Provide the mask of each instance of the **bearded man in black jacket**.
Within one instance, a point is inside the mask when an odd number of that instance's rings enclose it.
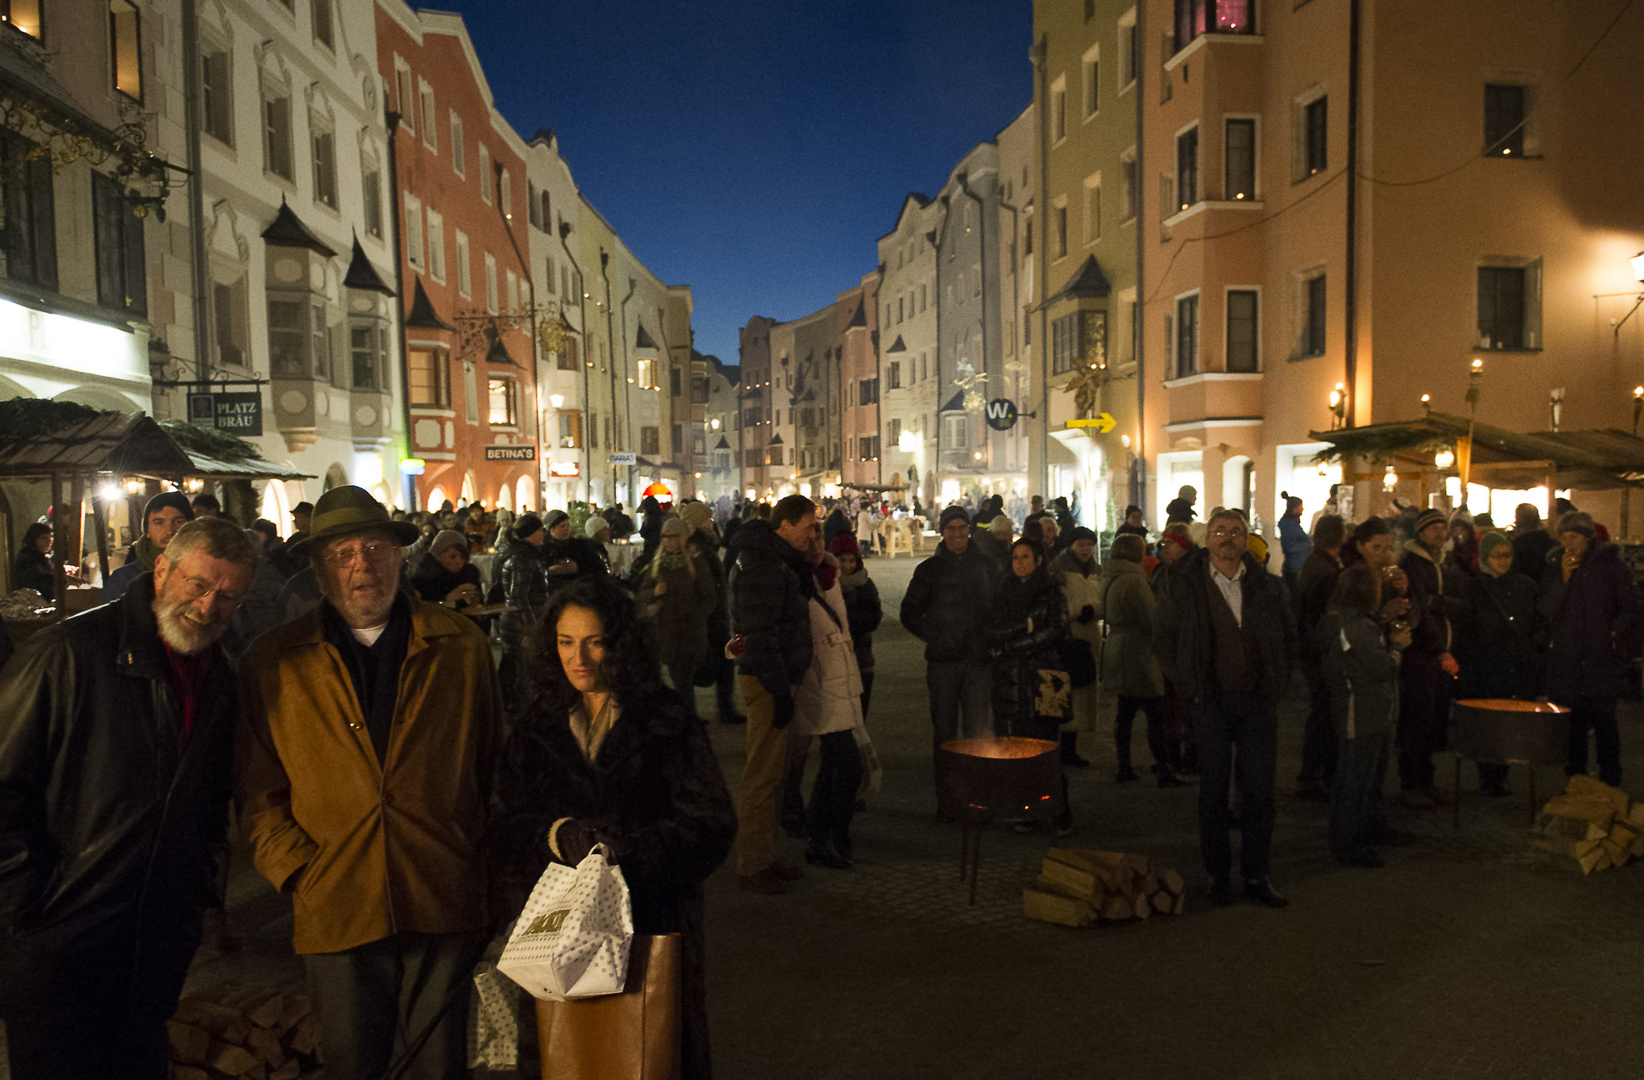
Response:
[[[18,1080],[160,1080],[168,1074],[166,1027],[201,935],[202,912],[215,898],[215,853],[226,832],[236,708],[233,673],[218,641],[252,585],[259,554],[243,531],[226,519],[200,519],[185,525],[119,599],[39,632],[27,641],[0,678],[0,1012],[6,1023],[12,1076]]]

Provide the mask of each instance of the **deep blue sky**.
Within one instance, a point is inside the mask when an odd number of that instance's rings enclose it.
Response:
[[[908,191],[934,192],[969,148],[995,137],[1031,100],[1031,0],[550,0],[439,0],[437,7],[462,13],[502,114],[527,139],[539,128],[553,128],[578,185],[638,257],[665,282],[693,287],[696,348],[736,364],[738,329],[755,313],[785,321],[819,309],[877,265],[876,238],[891,229]]]

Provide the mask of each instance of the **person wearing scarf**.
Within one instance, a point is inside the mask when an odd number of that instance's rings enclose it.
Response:
[[[1478,543],[1480,573],[1466,582],[1465,591],[1471,616],[1457,637],[1461,698],[1530,700],[1539,690],[1538,655],[1546,634],[1537,611],[1537,585],[1529,578],[1513,570],[1514,556],[1512,541],[1498,530],[1485,533]],[[1482,792],[1502,797],[1510,793],[1506,786],[1507,765],[1478,763]]]
[[[703,659],[707,645],[707,624],[715,606],[714,578],[695,549],[685,542],[691,530],[679,516],[669,515],[661,525],[659,548],[640,574],[635,595],[642,618],[654,625],[661,662],[675,691],[694,709],[694,673]]]
[[[105,603],[119,598],[140,575],[153,571],[156,557],[162,553],[174,534],[194,517],[188,497],[181,491],[166,491],[152,497],[145,506],[143,516],[145,534],[129,549],[126,563],[107,577],[102,597]]]

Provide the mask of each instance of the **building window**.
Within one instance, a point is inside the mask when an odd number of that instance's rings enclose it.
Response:
[[[426,271],[426,261],[424,237],[424,221],[422,204],[416,196],[407,193],[404,197],[405,215],[405,225],[404,242],[407,262],[414,268],[420,271]]]
[[[1199,298],[1197,294],[1177,299],[1175,318],[1176,332],[1176,374],[1177,378],[1196,374],[1199,370]]]
[[[361,170],[362,174],[362,193],[365,230],[369,236],[380,239],[383,237],[383,207],[381,170],[374,155],[368,156],[362,154]]]
[[[682,373],[680,368],[676,367],[672,367],[669,371],[670,381],[670,390],[671,396],[678,397],[682,395],[683,391]]]
[[[1536,349],[1540,347],[1540,261],[1526,265],[1506,267],[1499,266],[1478,268],[1477,286],[1478,306],[1478,347],[1482,349]]]
[[[326,308],[323,302],[310,302],[311,320],[309,327],[315,377],[328,380],[332,374],[330,339]]]
[[[480,174],[480,188],[482,200],[488,205],[493,203],[493,180],[491,172],[489,151],[485,144],[480,143],[478,149],[478,162]]]
[[[962,415],[943,416],[944,442],[948,451],[961,451],[969,448],[970,438],[968,416]]]
[[[1304,180],[1325,170],[1328,162],[1328,96],[1320,96],[1300,106],[1300,113],[1297,180]]]
[[[859,380],[857,405],[873,405],[878,403],[878,394],[879,382],[878,377]]]
[[[233,146],[232,123],[232,89],[230,54],[228,48],[208,39],[202,39],[200,43],[201,53],[201,87],[202,131],[228,146]]]
[[[658,385],[656,371],[657,361],[653,358],[641,358],[637,360],[638,372],[638,386],[642,389],[656,389]]]
[[[902,387],[901,376],[900,361],[893,361],[888,364],[887,377],[888,389],[898,389]]]
[[[377,352],[377,328],[369,324],[356,324],[349,327],[352,385],[355,390],[379,390],[379,362]]]
[[[1226,370],[1230,372],[1252,373],[1258,371],[1258,293],[1254,290],[1228,290],[1227,295],[1227,343]]]
[[[7,132],[0,131],[0,210],[3,214],[4,228],[0,230],[5,258],[5,277],[17,281],[24,281],[55,290],[58,283],[52,161],[50,155],[29,156],[35,148],[33,144]]]
[[[1121,87],[1134,83],[1140,68],[1141,50],[1141,37],[1136,26],[1134,12],[1130,12],[1130,22],[1121,24],[1119,28],[1120,42],[1120,54],[1123,59],[1123,66],[1120,78]]]
[[[1526,120],[1526,89],[1523,85],[1486,84],[1484,88],[1484,156],[1524,156],[1524,132]]]
[[[553,231],[553,219],[551,195],[548,190],[544,189],[539,193],[540,205],[541,230],[552,235]]]
[[[431,278],[436,282],[445,283],[446,277],[445,238],[442,215],[430,209],[427,213],[427,241],[428,271]]]
[[[419,101],[422,120],[422,136],[425,147],[431,151],[437,152],[438,147],[434,89],[425,81],[419,79]]]
[[[242,276],[232,283],[212,282],[212,326],[218,364],[245,367],[247,338],[246,315],[246,279]]]
[[[879,437],[875,436],[858,437],[858,455],[860,460],[876,460],[879,456]]]
[[[1051,326],[1053,374],[1062,374],[1072,371],[1077,365],[1086,364],[1097,365],[1106,363],[1106,313],[1102,311],[1073,312],[1053,321]]]
[[[471,257],[469,237],[459,229],[454,231],[454,243],[458,294],[465,299],[470,299],[472,291],[471,272]]]
[[[1066,120],[1066,90],[1064,76],[1051,85],[1051,108],[1052,142],[1059,142],[1065,138],[1067,133]]]
[[[569,334],[565,334],[561,339],[557,365],[560,370],[575,371],[579,367],[577,339]]]
[[[1084,201],[1083,210],[1084,240],[1087,245],[1095,243],[1101,236],[1102,221],[1101,216],[1101,197],[1100,176],[1086,179],[1083,190]]]
[[[294,181],[290,92],[284,85],[268,84],[264,89],[263,112],[263,145],[266,171],[289,182]]]
[[[1323,356],[1326,350],[1326,276],[1320,273],[1303,281],[1301,332],[1298,351],[1299,357]]]
[[[484,256],[484,267],[486,298],[486,308],[489,314],[495,315],[499,313],[498,267],[494,256],[488,252]]]
[[[563,410],[558,413],[558,445],[562,448],[572,449],[581,448],[582,444],[582,417],[580,412]]]
[[[135,216],[125,198],[120,183],[100,173],[92,172],[96,273],[99,305],[134,314],[146,314],[146,268],[144,250],[143,220]]]
[[[893,418],[888,423],[887,428],[886,445],[894,447],[899,447],[901,435],[901,418]]]
[[[1093,116],[1099,111],[1100,104],[1099,75],[1099,55],[1094,48],[1086,56],[1083,61],[1084,75],[1084,106],[1083,111],[1086,118]]]
[[[416,130],[415,101],[412,76],[410,70],[396,57],[395,83],[401,129],[414,134]]]
[[[140,101],[142,97],[140,15],[138,8],[128,0],[110,0],[109,8],[110,18],[112,62],[115,89],[129,97]]]
[[[330,0],[314,0],[313,9],[313,31],[315,40],[329,50],[334,50],[334,40],[333,15],[330,4]]]
[[[1235,201],[1255,198],[1255,163],[1255,120],[1246,118],[1227,120],[1225,126],[1225,159],[1226,171],[1224,197]]]
[[[1188,209],[1198,201],[1198,129],[1195,127],[1177,136],[1176,210]]]
[[[1054,207],[1053,213],[1055,229],[1055,246],[1056,258],[1061,258],[1067,256],[1068,246],[1067,207],[1064,203]]]
[[[684,433],[682,424],[675,423],[671,425],[671,453],[676,458],[684,453]]]
[[[493,426],[518,427],[518,383],[512,378],[489,378],[488,383],[488,423]]]
[[[1122,179],[1125,214],[1125,221],[1133,220],[1138,216],[1140,196],[1135,149],[1126,150],[1121,159]]]
[[[411,406],[449,408],[451,403],[449,367],[443,354],[437,350],[412,348],[407,352],[408,393]]]
[[[1175,27],[1174,50],[1180,51],[1201,35],[1208,33],[1241,34],[1255,34],[1253,18],[1253,0],[1175,0]]]
[[[499,193],[500,207],[506,220],[512,221],[511,174],[505,169],[500,171],[499,178]]]
[[[306,351],[305,303],[298,301],[269,298],[268,305],[269,346],[272,374],[276,376],[298,378],[306,376],[308,369]]]
[[[0,21],[37,40],[41,38],[41,23],[40,0],[0,0]]]
[[[640,454],[656,455],[660,453],[660,428],[656,426],[645,426],[641,428]]]
[[[315,200],[326,206],[336,210],[338,204],[336,160],[335,155],[335,137],[332,131],[320,125],[311,113],[313,173]]]
[[[506,290],[505,295],[507,306],[505,310],[510,314],[517,314],[521,308],[518,276],[510,269],[505,271],[505,280]]]
[[[454,110],[449,113],[450,135],[452,147],[452,158],[453,170],[457,176],[465,178],[465,148],[463,138],[463,122],[461,116]]]

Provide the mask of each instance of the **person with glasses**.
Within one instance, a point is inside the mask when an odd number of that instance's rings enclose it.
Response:
[[[6,1024],[11,1076],[19,1080],[158,1079],[167,1075],[167,1021],[201,939],[203,914],[213,898],[219,844],[226,836],[236,705],[232,667],[219,641],[252,584],[260,554],[242,530],[223,519],[185,523],[154,556],[153,570],[135,576],[119,599],[39,631],[28,639],[0,676],[0,955],[0,1016]]]
[[[394,520],[364,489],[344,485],[325,492],[315,506],[312,532],[303,547],[325,596],[315,609],[262,635],[248,653],[241,670],[242,723],[237,746],[236,797],[257,868],[294,905],[294,951],[304,957],[310,996],[323,1025],[322,1046],[328,1069],[342,1077],[384,1076],[406,1046],[423,1040],[406,1076],[456,1076],[465,1072],[468,979],[489,935],[487,868],[479,844],[489,825],[489,798],[502,731],[498,685],[487,640],[471,618],[405,594],[400,587],[405,548],[418,536],[414,524]]]
[[[1230,783],[1235,783],[1243,805],[1240,859],[1244,896],[1270,907],[1283,907],[1289,901],[1270,884],[1269,853],[1275,818],[1276,705],[1288,687],[1296,633],[1282,586],[1249,552],[1246,525],[1237,510],[1219,510],[1208,520],[1206,546],[1189,551],[1176,561],[1159,594],[1153,642],[1160,663],[1191,709],[1200,778],[1199,815],[1201,852],[1210,881],[1210,899],[1219,906],[1233,903],[1229,797]]]

